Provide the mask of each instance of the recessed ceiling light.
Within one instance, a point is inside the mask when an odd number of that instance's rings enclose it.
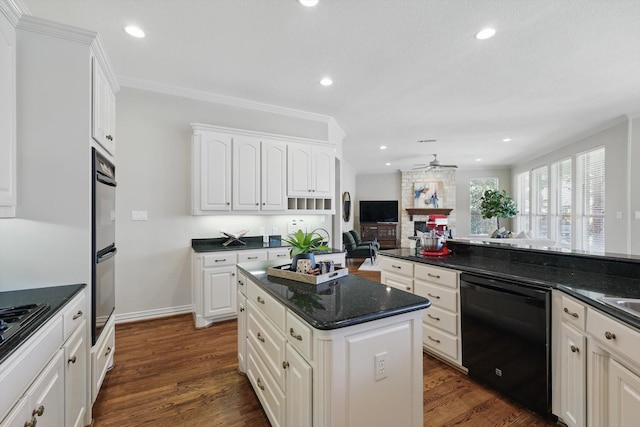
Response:
[[[510,138],[505,138],[501,141],[505,142],[509,142],[513,140]]]
[[[381,150],[386,150],[387,148],[388,147],[383,145],[378,148]]]
[[[320,80],[320,84],[323,86],[330,86],[333,84],[333,80],[332,79],[328,77],[325,77]]]
[[[390,166],[392,164],[388,162],[384,164],[387,166]]]
[[[482,158],[476,158],[475,161],[478,162],[482,161]]]
[[[492,28],[486,28],[480,31],[475,35],[476,39],[483,40],[490,38],[494,36],[496,32],[496,30]]]
[[[317,5],[319,1],[320,0],[298,0],[300,4],[306,7],[313,7]]]
[[[145,34],[143,30],[136,26],[131,25],[124,27],[125,32],[130,35],[137,38],[141,38],[145,37]]]

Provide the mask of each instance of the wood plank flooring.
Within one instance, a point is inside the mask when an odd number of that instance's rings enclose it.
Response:
[[[187,314],[152,320],[116,325],[115,367],[107,375],[101,391],[93,407],[93,427],[160,426],[235,426],[268,427],[269,423],[246,377],[237,372],[236,321],[221,322],[206,329],[194,329],[192,315]],[[479,386],[462,373],[425,354],[423,358],[424,386],[424,426],[551,426],[556,424],[541,418],[491,391]],[[350,272],[379,282],[380,272],[358,272],[359,261],[350,262]]]

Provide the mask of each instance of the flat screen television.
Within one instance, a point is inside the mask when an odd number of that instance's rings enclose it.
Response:
[[[388,201],[360,201],[359,218],[361,223],[392,222],[398,222],[398,200],[390,200]]]

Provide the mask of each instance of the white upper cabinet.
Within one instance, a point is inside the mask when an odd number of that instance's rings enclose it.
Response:
[[[328,147],[306,144],[290,143],[288,147],[288,196],[295,196],[331,197],[334,185],[335,155],[334,149]]]
[[[97,142],[107,151],[113,156],[115,156],[115,116],[116,106],[115,95],[110,86],[103,71],[99,65],[97,60],[94,56],[92,59],[92,137]]]
[[[262,210],[287,210],[286,184],[286,173],[287,169],[286,164],[287,158],[286,154],[287,144],[281,141],[263,140],[262,145],[261,173],[262,177],[261,186],[261,192]]]
[[[193,169],[194,173],[193,180],[193,215],[205,214],[209,211],[231,211],[231,165],[232,139],[231,135],[202,131],[196,131],[193,138]]]
[[[16,76],[16,52],[15,48],[16,36],[15,27],[0,9],[0,217],[14,217],[16,206]]]
[[[233,176],[232,180],[233,190],[233,210],[242,210],[255,211],[260,210],[260,185],[261,179],[260,168],[261,154],[260,141],[258,138],[242,136],[236,136],[233,140]]]

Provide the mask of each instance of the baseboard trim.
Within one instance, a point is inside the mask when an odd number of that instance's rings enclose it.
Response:
[[[169,307],[160,309],[156,309],[143,311],[128,313],[116,314],[115,319],[116,324],[159,318],[171,316],[179,314],[192,313],[193,309],[192,305],[185,305],[183,306]]]

